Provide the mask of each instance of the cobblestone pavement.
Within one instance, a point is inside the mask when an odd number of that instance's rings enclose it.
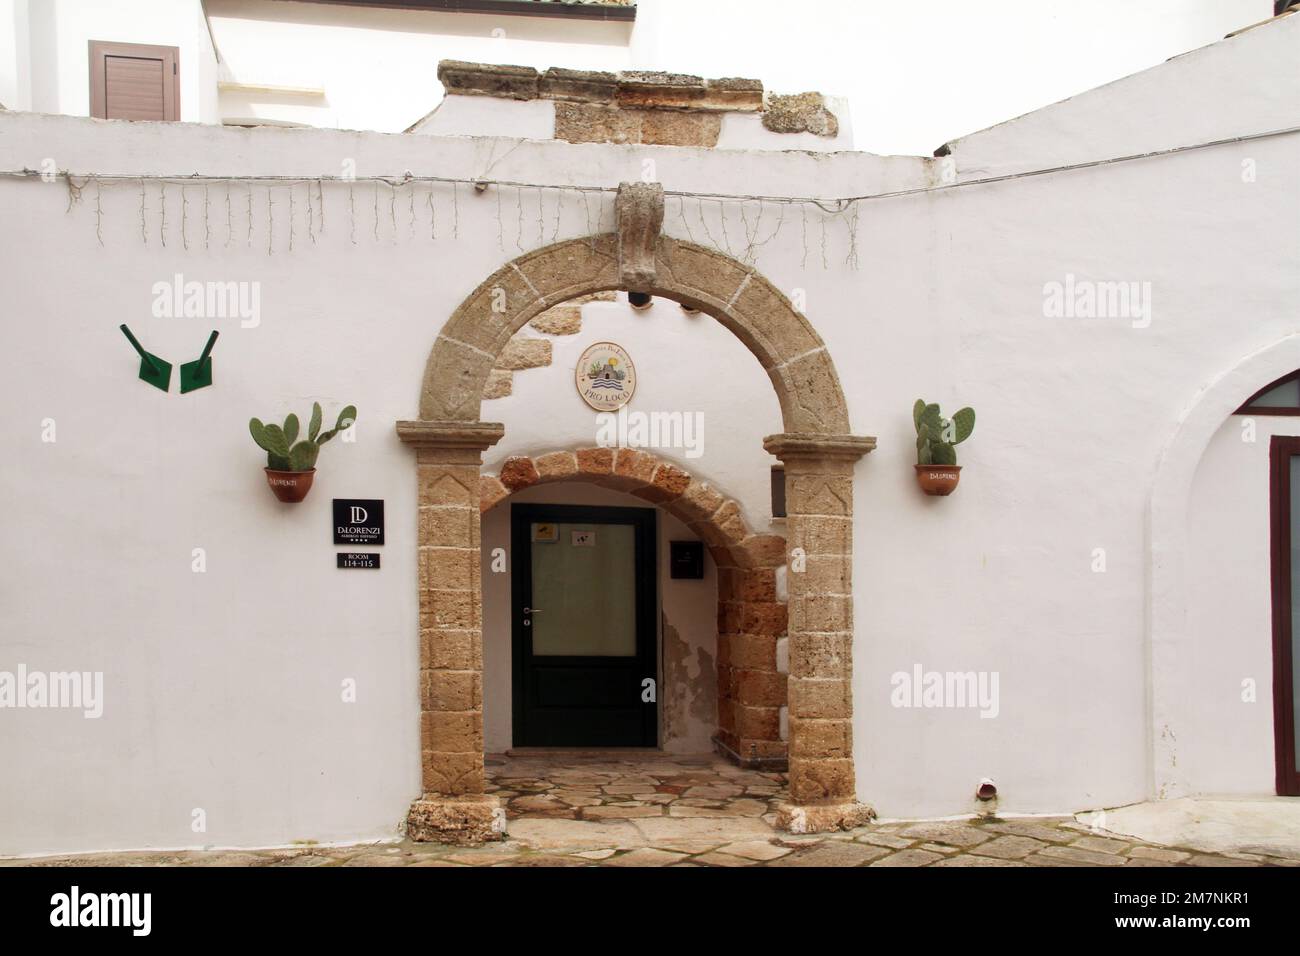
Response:
[[[645,755],[629,758],[532,755],[488,758],[489,788],[507,804],[508,840],[475,849],[406,841],[333,847],[306,845],[289,849],[137,852],[0,861],[0,865],[279,866],[937,866],[1300,866],[1300,849],[1244,847],[1238,852],[1206,853],[1186,848],[1157,846],[1086,826],[1069,817],[882,823],[841,833],[797,836],[774,830],[774,806],[784,795],[784,774],[739,769],[718,758]]]

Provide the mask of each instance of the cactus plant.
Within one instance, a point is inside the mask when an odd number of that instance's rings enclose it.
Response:
[[[938,466],[955,467],[957,462],[955,446],[968,438],[972,432],[975,424],[975,413],[971,407],[963,407],[949,419],[943,417],[938,404],[928,404],[919,398],[913,406],[913,417],[917,435],[916,443],[918,464],[924,466]]]
[[[334,428],[321,432],[322,410],[319,403],[314,403],[306,438],[299,440],[300,424],[298,417],[290,412],[283,425],[263,424],[257,417],[250,420],[249,429],[255,443],[267,452],[267,468],[273,471],[306,472],[314,469],[321,446],[341,431],[349,427],[355,422],[357,411],[351,404],[340,411]]]

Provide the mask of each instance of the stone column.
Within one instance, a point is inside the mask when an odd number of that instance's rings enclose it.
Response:
[[[419,522],[418,526],[422,796],[412,804],[408,817],[408,835],[412,840],[470,844],[504,838],[506,818],[497,798],[486,794],[483,756],[479,474],[482,452],[503,437],[501,424],[474,422],[405,421],[396,423],[399,437],[417,450]]]
[[[787,746],[780,733],[780,709],[787,701],[786,674],[778,670],[777,645],[787,628],[787,608],[776,596],[776,567],[785,563],[785,539],[771,535],[754,535],[750,540],[762,542],[762,547],[711,548],[718,574],[718,626],[717,641],[719,727],[714,745],[739,766],[761,769],[787,769]],[[746,566],[737,566],[736,552]]]
[[[852,750],[852,484],[855,461],[875,447],[875,439],[845,435],[785,434],[766,437],[763,447],[784,462],[788,532],[789,746],[789,803],[778,811],[778,825],[794,832],[818,832],[855,827],[869,822],[875,811],[857,801]]]

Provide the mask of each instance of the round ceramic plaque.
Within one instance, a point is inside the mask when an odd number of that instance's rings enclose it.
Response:
[[[620,408],[630,400],[636,388],[636,372],[628,353],[618,344],[607,342],[600,342],[588,347],[579,358],[575,371],[575,382],[579,394],[590,407],[599,411],[611,411]]]

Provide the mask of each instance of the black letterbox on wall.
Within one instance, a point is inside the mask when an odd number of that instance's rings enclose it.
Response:
[[[670,541],[670,577],[676,579],[702,579],[704,575],[703,548],[703,543],[699,541]]]

